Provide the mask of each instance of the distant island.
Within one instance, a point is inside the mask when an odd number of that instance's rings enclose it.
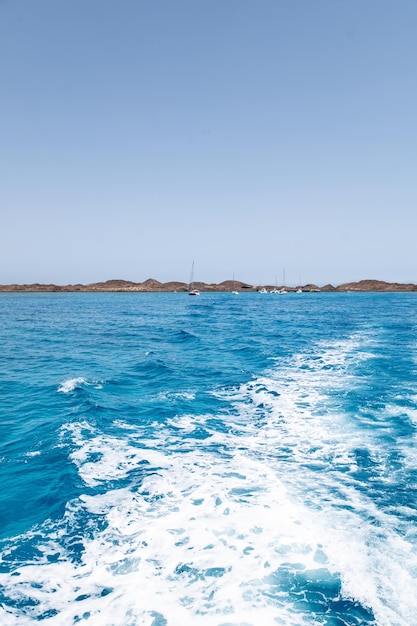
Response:
[[[140,283],[117,279],[83,285],[79,284],[62,285],[34,283],[30,284],[18,284],[0,285],[0,292],[187,292],[189,288],[188,283],[171,281],[173,282],[162,283],[155,279],[150,278]],[[300,285],[295,287],[262,285],[262,288],[268,291],[284,289],[289,292],[345,292],[412,292],[417,291],[417,285],[412,283],[393,283],[371,279],[347,283],[336,286],[330,284],[320,287],[314,284]],[[261,287],[234,280],[227,280],[217,284],[215,283],[194,282],[192,286],[202,292],[229,292],[237,290],[243,293],[260,291]]]

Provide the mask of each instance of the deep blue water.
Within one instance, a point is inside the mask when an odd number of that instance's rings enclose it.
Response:
[[[349,625],[417,626],[417,294],[203,294],[197,299],[184,294],[83,294],[0,294],[0,467],[2,474],[0,517],[0,624],[9,626],[85,624],[89,626],[202,626]]]

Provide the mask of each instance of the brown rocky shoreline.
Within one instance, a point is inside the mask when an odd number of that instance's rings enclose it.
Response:
[[[157,280],[151,278],[141,283],[117,279],[88,284],[78,284],[62,285],[34,283],[30,284],[18,284],[0,285],[0,292],[187,292],[189,287],[187,283],[171,281],[163,284]],[[329,284],[321,287],[311,284],[294,287],[284,287],[289,292],[301,291],[306,292],[417,292],[417,285],[412,283],[392,283],[375,280],[362,280],[357,282],[344,283],[337,286]],[[235,289],[242,293],[259,291],[260,287],[247,284],[240,281],[227,280],[218,284],[212,283],[194,282],[193,287],[203,292],[230,292]],[[283,286],[277,287],[265,285],[265,290],[283,289]]]

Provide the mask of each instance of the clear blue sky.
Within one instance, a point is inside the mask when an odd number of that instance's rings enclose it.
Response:
[[[0,0],[0,202],[1,218],[0,283],[27,282],[83,283],[118,278],[140,282],[148,278],[188,281],[193,258],[195,280],[218,282],[233,277],[255,284],[281,283],[285,267],[286,283],[337,283],[368,278],[417,283],[417,0]]]

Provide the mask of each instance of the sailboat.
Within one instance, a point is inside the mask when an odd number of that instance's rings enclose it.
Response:
[[[277,292],[281,295],[283,294],[287,294],[288,292],[285,286],[286,282],[285,275],[285,268],[283,268],[283,285],[281,289]]]
[[[189,290],[188,292],[190,296],[198,296],[200,295],[200,291],[198,289],[194,289],[193,286],[194,263],[194,261],[193,260],[192,265],[190,280],[189,285]]]
[[[239,295],[239,291],[236,288],[235,280],[234,275],[233,273],[233,287],[232,294],[237,295]]]

